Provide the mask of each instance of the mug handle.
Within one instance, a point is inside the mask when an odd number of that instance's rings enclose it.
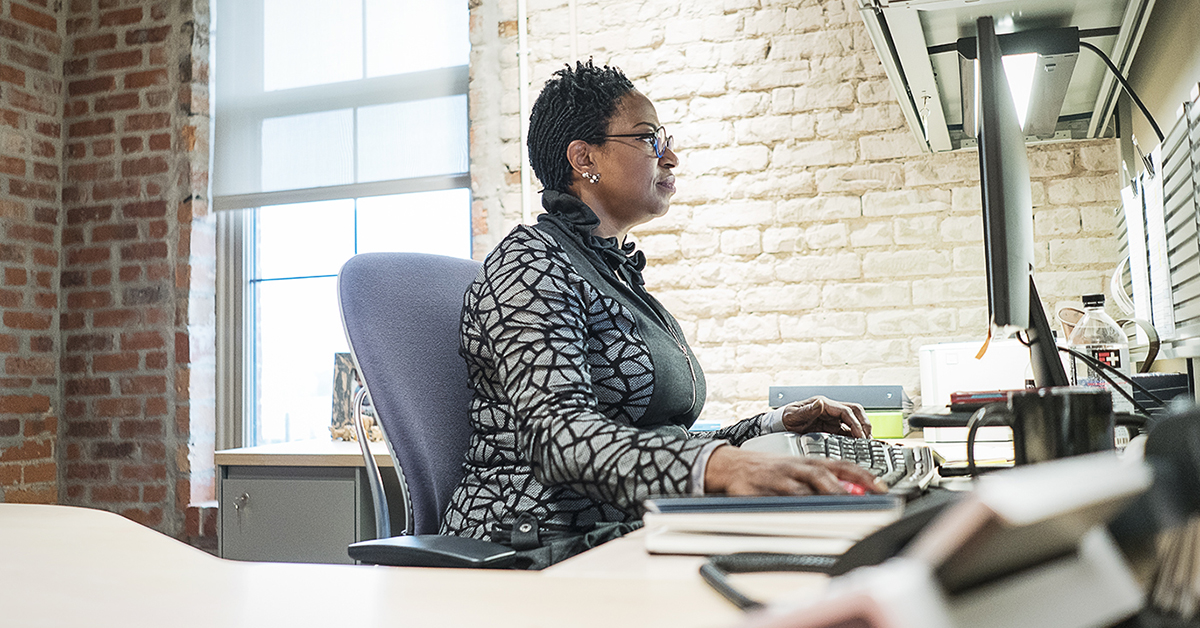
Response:
[[[998,415],[1003,415],[1007,418],[1000,423],[1011,425],[1012,413],[1006,403],[994,403],[982,407],[971,415],[967,423],[967,439],[966,444],[968,471],[970,477],[974,477],[978,474],[973,449],[978,428],[990,422]]]

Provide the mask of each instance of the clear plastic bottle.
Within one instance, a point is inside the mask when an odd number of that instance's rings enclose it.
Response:
[[[1105,299],[1102,293],[1082,296],[1086,314],[1078,321],[1067,342],[1068,346],[1127,375],[1131,373],[1128,339],[1119,326],[1104,310]],[[1108,386],[1107,381],[1099,375],[1096,369],[1079,358],[1072,357],[1071,378],[1077,385]],[[1113,391],[1114,411],[1132,411],[1132,405],[1120,392]],[[1117,382],[1125,389],[1130,388],[1117,376],[1107,373],[1109,378]]]

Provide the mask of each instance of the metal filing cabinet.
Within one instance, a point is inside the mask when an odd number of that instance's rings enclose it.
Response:
[[[230,450],[217,452],[219,513],[218,554],[228,559],[281,562],[352,563],[345,550],[350,543],[375,538],[374,512],[361,455],[356,442],[307,441]],[[388,489],[396,490],[395,473],[383,443],[374,443],[372,448]],[[403,527],[392,524],[397,532]]]

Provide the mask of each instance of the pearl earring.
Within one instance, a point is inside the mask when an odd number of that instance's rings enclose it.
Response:
[[[601,175],[597,173],[586,173],[586,172],[581,175],[585,178],[592,184],[597,184],[599,180]]]

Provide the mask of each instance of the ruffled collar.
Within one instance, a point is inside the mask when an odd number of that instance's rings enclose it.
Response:
[[[587,204],[572,195],[552,190],[543,191],[542,204],[548,213],[539,216],[538,221],[556,224],[582,245],[584,249],[595,254],[606,266],[632,286],[641,287],[644,283],[642,272],[646,264],[645,255],[631,242],[619,243],[615,237],[604,238],[593,235],[594,229],[600,224],[600,220]]]

